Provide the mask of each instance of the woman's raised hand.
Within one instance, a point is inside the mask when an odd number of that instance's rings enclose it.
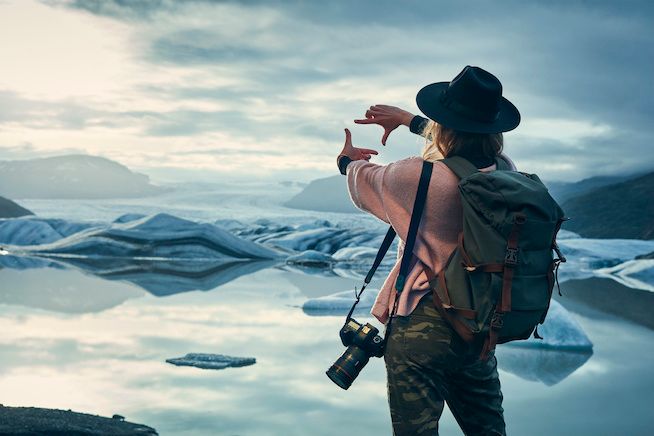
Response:
[[[369,160],[372,154],[377,155],[378,153],[376,150],[363,148],[359,148],[352,146],[351,133],[346,127],[345,132],[345,143],[343,148],[339,156],[342,155],[348,156],[351,160]]]
[[[384,133],[381,142],[384,146],[387,139],[391,132],[401,125],[409,126],[414,115],[409,112],[394,106],[384,105],[373,105],[365,113],[365,119],[355,119],[354,122],[358,124],[378,124],[384,128]]]

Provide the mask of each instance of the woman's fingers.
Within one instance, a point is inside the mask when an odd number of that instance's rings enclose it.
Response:
[[[361,148],[359,149],[362,153],[367,154],[373,154],[377,155],[379,153],[376,150],[372,149]]]
[[[349,129],[347,128],[345,128],[345,147],[352,147],[351,133]]]
[[[378,122],[379,121],[373,118],[367,118],[365,119],[355,119],[354,122],[358,124],[373,124]]]

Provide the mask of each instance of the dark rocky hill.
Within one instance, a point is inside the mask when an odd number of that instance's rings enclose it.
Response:
[[[621,182],[601,187],[568,199],[562,205],[566,215],[572,219],[564,224],[563,228],[577,233],[584,237],[599,238],[654,239],[654,171],[641,176]]]
[[[573,197],[607,186],[619,183],[643,175],[643,173],[638,173],[634,174],[613,176],[597,176],[584,179],[574,182],[566,182],[544,181],[550,193],[557,201],[561,203]]]
[[[33,215],[33,213],[27,209],[22,207],[16,203],[10,200],[0,196],[0,218],[14,218],[29,215]]]
[[[162,188],[150,184],[148,176],[133,172],[124,165],[105,158],[87,155],[65,155],[55,157],[10,161],[0,161],[0,192],[4,195],[14,198],[95,198],[138,197],[156,194],[162,192]]]
[[[283,205],[293,208],[319,211],[326,212],[362,212],[355,207],[349,197],[346,178],[342,175],[337,175],[318,179],[312,181],[300,192]]]

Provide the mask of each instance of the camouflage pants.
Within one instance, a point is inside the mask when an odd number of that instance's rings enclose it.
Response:
[[[431,293],[422,298],[415,311],[406,317],[394,317],[391,324],[384,359],[386,364],[388,385],[388,396],[393,427],[394,436],[417,435],[438,435],[438,423],[446,401],[457,422],[466,435],[505,435],[505,425],[503,416],[502,397],[495,356],[491,354],[487,361],[478,361],[479,347],[466,344],[441,317],[433,305]]]

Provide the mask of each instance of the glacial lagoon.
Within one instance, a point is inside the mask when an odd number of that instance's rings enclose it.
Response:
[[[340,250],[339,261],[327,268],[292,266],[277,258],[234,262],[212,258],[185,259],[165,251],[166,258],[90,258],[69,252],[66,257],[37,252],[0,256],[0,326],[3,332],[0,353],[0,389],[3,405],[59,408],[110,416],[117,414],[155,428],[163,435],[331,435],[336,434],[391,435],[382,359],[372,359],[348,392],[336,387],[323,373],[344,350],[338,336],[344,313],[302,310],[306,301],[358,288],[386,226],[363,215],[327,214],[283,208],[279,202],[289,194],[279,190],[262,196],[260,186],[219,187],[176,192],[143,200],[105,201],[72,201],[26,200],[21,202],[39,215],[41,236],[45,227],[61,230],[51,243],[85,231],[150,219],[160,214],[218,227],[245,240],[262,244],[286,254],[312,248],[332,254]],[[644,241],[592,241],[571,237],[560,244],[572,261],[561,268],[562,296],[556,298],[593,343],[592,352],[531,347],[500,346],[497,352],[509,435],[643,435],[653,433],[654,419],[650,413],[654,380],[653,329],[597,309],[591,302],[566,297],[566,281],[599,277],[611,281],[606,269],[629,261],[637,254],[654,251],[653,243]],[[189,353],[209,353],[254,357],[257,364],[214,370],[172,366],[165,361]],[[392,249],[369,289],[379,288],[395,254]],[[462,434],[447,410],[441,424],[442,434]],[[47,224],[52,219],[63,220],[71,233],[66,235],[62,224]],[[648,284],[647,263],[637,275]],[[621,290],[628,301],[631,290],[622,279]],[[376,323],[364,310],[356,319]]]

